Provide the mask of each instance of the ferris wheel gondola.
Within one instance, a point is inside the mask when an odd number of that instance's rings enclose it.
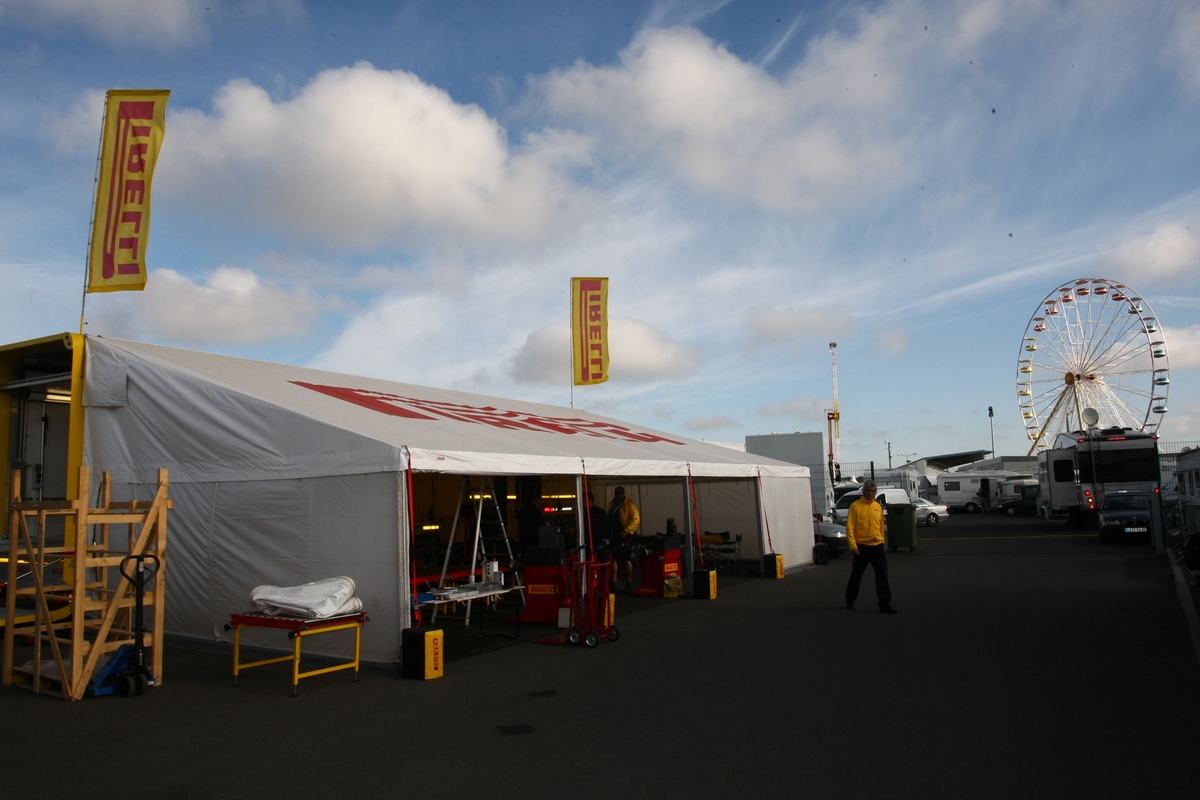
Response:
[[[1099,410],[1103,424],[1155,433],[1168,410],[1167,398],[1170,382],[1167,350],[1160,325],[1148,303],[1129,286],[1105,279],[1087,278],[1064,284],[1045,298],[1027,324],[1018,357],[1017,383],[1018,405],[1031,443],[1030,453],[1052,445],[1058,433],[1084,428],[1083,410],[1090,407]]]

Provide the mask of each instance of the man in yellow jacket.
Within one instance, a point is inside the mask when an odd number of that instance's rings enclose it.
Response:
[[[874,569],[878,605],[881,613],[896,614],[896,610],[891,605],[891,593],[887,572],[887,565],[885,553],[884,514],[882,506],[875,499],[877,485],[872,479],[864,483],[861,497],[850,505],[846,527],[849,546],[854,555],[851,575],[847,586],[845,598],[847,609],[853,610],[859,592],[861,579],[869,563]]]
[[[631,539],[640,526],[640,514],[634,502],[625,496],[625,489],[621,486],[614,488],[614,494],[609,510],[609,526],[613,544],[613,558],[617,563],[617,574],[614,579],[614,583],[623,582],[628,589],[632,590],[633,567]]]

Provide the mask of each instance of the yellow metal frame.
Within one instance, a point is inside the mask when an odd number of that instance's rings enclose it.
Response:
[[[85,365],[85,337],[71,332],[54,335],[0,346],[0,384],[12,379],[14,365],[23,352],[42,348],[58,343],[71,352],[71,395],[69,417],[66,500],[78,500],[78,474],[83,458],[84,418],[83,394]],[[9,436],[12,412],[12,401],[7,393],[0,392],[0,452],[6,459],[11,445]],[[64,580],[69,583],[73,581],[74,563],[71,558],[64,563]],[[67,518],[65,534],[68,541],[74,539],[74,519]],[[11,491],[8,470],[4,470],[4,496],[8,497]]]
[[[355,621],[335,625],[288,633],[294,640],[293,654],[246,663],[240,662],[240,637],[243,627],[267,627],[239,624],[235,628],[233,659],[233,683],[237,686],[239,673],[247,669],[290,661],[292,662],[292,696],[298,696],[298,684],[300,679],[350,669],[354,670],[354,681],[357,681],[360,662],[360,650],[362,622]],[[355,630],[354,656],[352,661],[304,672],[300,671],[302,637],[350,629]]]

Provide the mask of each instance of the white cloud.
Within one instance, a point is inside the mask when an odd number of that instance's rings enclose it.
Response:
[[[1172,279],[1183,274],[1200,271],[1200,225],[1195,221],[1171,221],[1161,225],[1149,233],[1131,236],[1110,254],[1109,261],[1133,280],[1159,281]]]
[[[1163,328],[1163,338],[1166,343],[1171,370],[1200,368],[1200,325],[1193,325],[1186,328]]]
[[[174,46],[195,44],[208,38],[209,29],[206,19],[206,6],[216,6],[219,0],[36,0],[0,0],[0,19],[7,14],[45,29],[60,27],[81,28],[114,45],[131,45],[164,49]]]
[[[793,307],[779,308],[761,306],[745,310],[745,322],[751,336],[754,341],[771,344],[782,344],[789,343],[798,337],[816,338],[833,337],[849,334],[853,329],[853,321],[849,311],[840,307],[830,309],[800,308]]]
[[[908,336],[907,331],[896,329],[881,331],[879,338],[879,345],[885,353],[892,355],[898,355],[903,353],[907,350],[908,342]]]
[[[106,94],[105,90],[86,90],[68,111],[60,115],[48,114],[44,117],[43,128],[55,142],[56,148],[61,153],[72,155],[95,155],[102,130]]]
[[[528,136],[520,147],[510,150],[504,129],[477,106],[458,104],[444,91],[407,72],[379,70],[364,62],[320,73],[292,99],[274,100],[265,89],[246,81],[231,81],[217,93],[213,114],[189,108],[169,114],[168,131],[156,177],[156,189],[200,205],[211,212],[355,247],[396,241],[413,232],[431,230],[472,239],[521,241],[540,238],[583,211],[583,195],[562,172],[587,158],[588,142],[581,136],[552,130]]]
[[[223,266],[215,270],[202,286],[170,269],[159,269],[151,272],[144,292],[108,295],[98,310],[90,314],[89,328],[92,332],[124,336],[147,336],[194,344],[233,344],[267,342],[305,331],[320,306],[303,292],[289,291],[275,284],[261,280],[252,270]]]
[[[889,61],[896,51],[897,17],[863,14],[857,35],[850,39],[834,33],[810,43],[805,61],[782,80],[739,58],[694,29],[645,30],[621,56],[619,65],[599,67],[582,62],[534,81],[537,96],[552,114],[579,120],[608,133],[619,152],[647,155],[667,164],[691,186],[743,199],[769,210],[800,215],[836,202],[859,200],[865,189],[877,193],[906,172],[903,136],[889,128],[900,85],[898,67]]]
[[[610,380],[615,382],[642,383],[685,377],[695,372],[701,363],[698,350],[680,345],[668,334],[640,321],[622,318],[612,318],[609,330],[610,362]],[[570,373],[569,360],[569,325],[557,324],[541,328],[530,333],[509,363],[510,376],[518,383],[566,384]]]
[[[806,420],[825,421],[825,409],[832,408],[832,401],[807,397],[800,397],[785,402],[769,404],[760,409],[760,413],[766,416],[780,416]]]
[[[732,427],[739,425],[737,421],[722,415],[714,415],[710,416],[694,416],[688,419],[683,423],[683,427],[689,431],[698,432],[716,430]]]

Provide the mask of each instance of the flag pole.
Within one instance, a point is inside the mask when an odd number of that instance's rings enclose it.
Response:
[[[85,256],[85,277],[81,303],[80,336],[85,334],[85,321],[86,301],[90,280],[90,260],[95,227],[95,218],[97,202],[97,194],[103,153],[104,135],[107,118],[108,102],[108,94],[106,91],[100,136],[97,149],[96,163],[93,186],[91,210],[89,221],[87,248]]]
[[[574,279],[572,278],[570,284],[570,288],[568,293],[569,313],[568,341],[570,352],[569,366],[570,372],[569,378],[570,396],[570,408],[574,408],[573,394],[574,382],[574,335],[573,331],[574,325],[573,305],[574,301]]]

